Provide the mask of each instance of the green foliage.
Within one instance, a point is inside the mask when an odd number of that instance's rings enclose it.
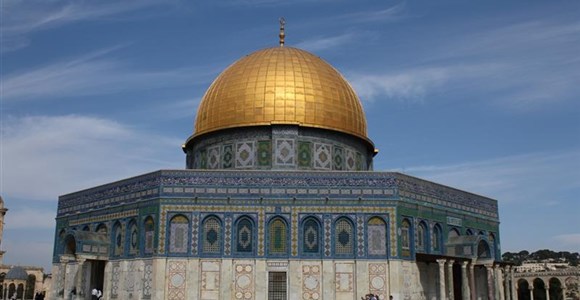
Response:
[[[578,266],[580,259],[580,255],[577,251],[572,253],[567,251],[563,251],[557,252],[547,249],[543,249],[532,253],[527,252],[529,251],[524,250],[517,253],[513,252],[507,252],[503,253],[502,258],[503,261],[513,263],[519,266],[525,261],[542,262],[561,262],[568,263],[572,266]]]

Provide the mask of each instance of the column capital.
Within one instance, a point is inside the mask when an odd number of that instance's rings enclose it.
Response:
[[[462,261],[461,264],[462,269],[463,268],[467,268],[467,267],[469,263],[469,261]]]
[[[447,260],[445,259],[436,259],[436,261],[439,265],[443,265],[445,264]]]

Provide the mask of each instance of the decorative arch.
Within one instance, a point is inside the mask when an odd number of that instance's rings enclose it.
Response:
[[[148,255],[153,254],[154,250],[155,225],[155,221],[154,221],[153,217],[149,216],[147,217],[146,217],[143,223],[144,231],[144,253]]]
[[[492,258],[496,259],[497,253],[497,243],[496,238],[494,233],[490,232],[489,232],[488,236],[488,240],[490,248],[490,251]]]
[[[302,254],[309,255],[317,255],[321,254],[321,237],[320,230],[321,226],[319,220],[313,216],[309,216],[303,220],[301,230],[302,228]]]
[[[401,247],[402,253],[401,251],[402,256],[411,256],[411,235],[412,229],[411,222],[408,218],[404,218],[401,222],[400,232],[401,242]]]
[[[254,223],[252,219],[248,216],[241,216],[236,220],[235,227],[235,234],[234,238],[235,244],[234,252],[240,254],[245,254],[249,255],[254,253],[255,249],[255,242]]]
[[[442,241],[442,230],[440,224],[436,224],[433,226],[432,237],[432,247],[433,251],[438,253],[442,253],[443,242]]]
[[[428,243],[428,228],[425,222],[421,220],[417,226],[417,244],[416,249],[417,247],[417,252],[421,252],[425,253],[429,251],[427,247]]]
[[[131,219],[129,222],[127,236],[128,234],[129,240],[129,254],[132,255],[137,255],[139,252],[139,230],[136,219]]]
[[[89,225],[85,225],[82,230],[83,231],[90,231],[90,226]]]
[[[101,223],[99,224],[98,224],[95,230],[95,232],[107,234],[108,233],[108,229],[106,224],[102,223]]]
[[[491,258],[491,254],[489,245],[485,240],[481,239],[478,244],[477,249],[477,257],[480,258]]]
[[[275,256],[284,256],[288,255],[288,233],[286,220],[281,217],[275,217],[270,220],[268,227],[268,254]]]
[[[115,256],[119,256],[123,254],[124,242],[123,232],[121,223],[118,220],[113,226],[113,255]]]
[[[29,274],[27,280],[25,288],[25,298],[23,299],[34,299],[35,290],[36,276],[33,274]]]
[[[205,218],[202,223],[202,232],[201,253],[208,255],[217,255],[221,254],[222,248],[222,242],[223,238],[222,233],[222,222],[216,215],[212,215]]]
[[[176,254],[184,254],[188,253],[189,219],[185,215],[179,214],[174,216],[170,220],[169,231],[169,253]]]
[[[64,250],[64,254],[75,255],[76,253],[76,241],[75,237],[71,234],[68,235],[67,234],[63,240]]]
[[[452,238],[456,237],[461,236],[461,234],[457,228],[451,228],[447,234],[447,238]]]
[[[334,226],[334,236],[333,240],[334,244],[334,251],[335,255],[340,256],[345,256],[350,257],[354,256],[355,238],[355,232],[353,222],[349,218],[345,217],[340,217],[335,221]]]
[[[544,281],[540,278],[535,278],[533,281],[533,296],[534,300],[543,300],[541,299],[549,300],[547,299],[546,298],[546,286]]]
[[[465,235],[469,236],[474,235],[473,230],[468,228],[465,233]]]
[[[368,245],[367,246],[369,256],[373,256],[386,257],[388,253],[388,243],[389,239],[388,235],[387,224],[383,218],[376,216],[369,218],[367,225],[368,238],[367,241]]]
[[[530,292],[529,285],[528,281],[524,279],[520,279],[517,283],[517,299],[520,300],[529,300],[530,298]]]
[[[553,277],[549,279],[549,296],[550,300],[564,300],[564,295],[562,287],[562,283],[558,278],[554,277]]]

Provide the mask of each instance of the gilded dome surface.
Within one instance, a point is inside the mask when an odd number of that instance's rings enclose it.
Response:
[[[337,70],[320,58],[306,51],[290,47],[274,47],[260,50],[242,58],[223,71],[211,85],[201,101],[196,118],[194,136],[222,129],[257,125],[288,124],[329,129],[352,134],[367,140],[366,118],[359,99],[350,85]]]

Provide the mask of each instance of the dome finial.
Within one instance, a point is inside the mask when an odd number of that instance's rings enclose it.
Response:
[[[280,38],[279,42],[281,47],[285,46],[284,45],[285,31],[284,32],[285,21],[284,17],[280,17],[279,21],[280,23],[280,29],[279,38]]]

